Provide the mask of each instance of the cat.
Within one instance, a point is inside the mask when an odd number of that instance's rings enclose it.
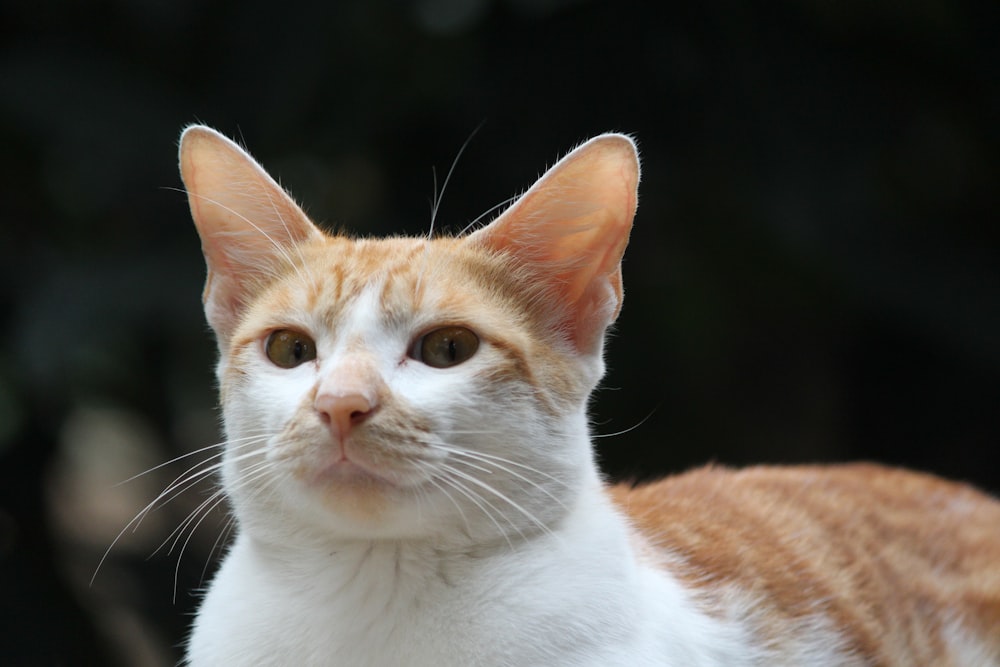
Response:
[[[453,667],[613,667],[725,665],[1000,665],[1000,503],[965,485],[873,464],[699,469],[635,488],[606,485],[594,461],[587,418],[588,397],[602,376],[605,333],[622,307],[622,261],[637,205],[639,160],[633,140],[617,133],[598,136],[571,151],[489,225],[452,237],[357,239],[324,233],[242,148],[209,127],[189,126],[179,144],[181,172],[208,268],[203,306],[220,348],[217,372],[227,442],[220,473],[238,529],[200,605],[187,647],[188,665],[293,665]]]

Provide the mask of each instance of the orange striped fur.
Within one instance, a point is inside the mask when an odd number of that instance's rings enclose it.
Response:
[[[961,620],[978,633],[968,641],[982,642],[984,653],[1000,660],[1000,503],[970,487],[928,475],[868,464],[820,466],[756,467],[738,470],[710,466],[635,488],[623,484],[608,489],[617,504],[628,514],[641,536],[692,589],[700,592],[706,609],[713,610],[719,587],[735,587],[761,602],[759,621],[763,634],[779,642],[791,620],[819,612],[832,618],[852,649],[870,665],[962,665],[955,646],[946,645],[946,626]]]

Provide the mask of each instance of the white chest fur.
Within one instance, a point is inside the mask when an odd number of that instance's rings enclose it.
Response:
[[[575,512],[556,533],[510,549],[505,543],[492,553],[449,555],[430,543],[368,542],[289,550],[258,544],[243,536],[236,541],[204,601],[190,645],[189,660],[191,665],[346,665],[351,667],[403,665],[435,667],[481,665],[497,666],[668,665],[725,664],[735,655],[748,656],[738,627],[725,625],[696,611],[679,586],[661,571],[634,565],[623,521],[600,498]]]

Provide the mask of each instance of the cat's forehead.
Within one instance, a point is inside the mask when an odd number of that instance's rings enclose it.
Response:
[[[322,296],[333,302],[346,302],[364,293],[374,290],[378,292],[378,300],[386,305],[401,299],[408,303],[419,303],[433,294],[435,286],[442,285],[448,293],[455,292],[455,285],[469,284],[476,262],[471,253],[456,239],[449,238],[433,239],[399,237],[376,239],[351,239],[332,237],[309,245],[302,250],[303,263],[314,276],[322,289]]]
[[[260,294],[248,317],[259,327],[274,324],[260,321],[253,315],[286,317],[293,313],[311,320],[329,323],[339,322],[363,305],[364,312],[377,313],[380,325],[407,325],[420,316],[459,320],[471,317],[487,320],[502,314],[490,312],[503,305],[490,296],[502,283],[497,258],[487,253],[477,252],[455,238],[426,239],[398,238],[356,240],[338,237],[327,237],[301,246],[287,256],[279,278]],[[501,316],[509,319],[510,312]]]
[[[370,281],[390,274],[405,275],[415,262],[432,254],[439,254],[442,240],[430,240],[418,238],[400,237],[361,239],[337,236],[325,236],[300,246],[299,258],[320,271],[329,270],[359,281]],[[453,240],[447,239],[445,244],[453,246]]]

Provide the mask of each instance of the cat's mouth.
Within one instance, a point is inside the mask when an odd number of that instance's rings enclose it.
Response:
[[[379,471],[355,461],[344,458],[324,465],[310,475],[309,480],[310,484],[319,486],[353,484],[360,484],[371,485],[376,484],[393,487],[398,486],[398,480],[394,479],[392,475]]]
[[[398,442],[389,445],[358,431],[342,441],[331,440],[326,433],[297,433],[289,434],[276,449],[276,454],[290,464],[294,476],[306,487],[322,494],[359,492],[365,495],[395,496],[397,492],[411,490],[425,482],[427,475],[421,454],[427,454],[421,448]]]
[[[341,450],[337,454],[314,466],[305,476],[307,483],[311,486],[328,488],[333,487],[363,487],[369,490],[376,489],[388,490],[401,488],[407,485],[409,476],[384,464],[370,461],[363,456]]]

